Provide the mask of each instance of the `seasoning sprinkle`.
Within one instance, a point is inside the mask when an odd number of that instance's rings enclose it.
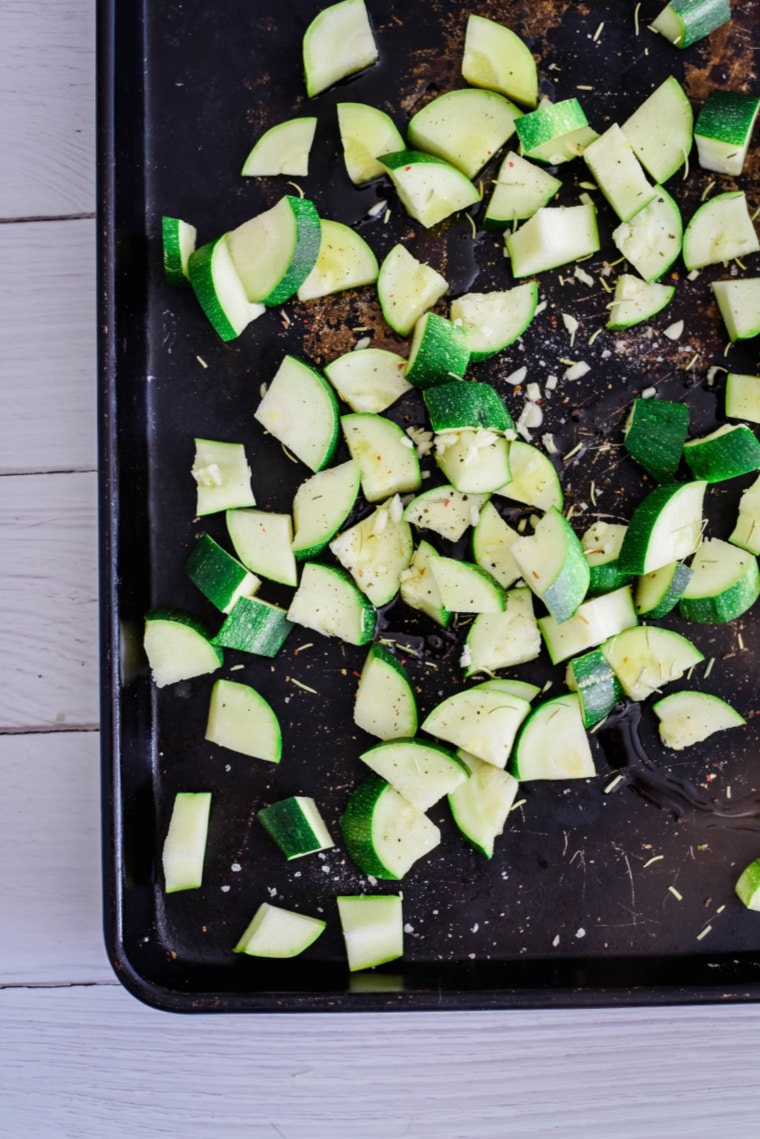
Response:
[[[291,683],[297,687],[309,693],[316,695],[318,694],[317,690],[316,690],[294,678],[291,677]]]
[[[661,855],[652,856],[647,862],[642,865],[644,869],[648,867],[652,864],[659,861],[664,859],[664,855],[660,854]]]
[[[710,933],[712,929],[712,925],[708,924],[697,936],[696,940],[700,941]]]
[[[623,774],[618,774],[603,790],[604,794],[608,794],[623,781]]]
[[[668,886],[668,890],[679,902],[683,900],[683,896],[680,893],[673,885]]]

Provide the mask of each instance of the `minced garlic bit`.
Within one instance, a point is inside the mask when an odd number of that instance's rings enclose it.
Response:
[[[537,306],[535,310],[534,316],[535,316],[543,312],[547,307],[547,301],[543,299]]]
[[[370,346],[371,342],[371,338],[369,336],[365,336],[360,338],[353,347],[353,350],[362,350],[366,349]]]
[[[680,320],[673,323],[663,330],[663,335],[669,339],[674,341],[680,338],[684,329],[684,320]]]
[[[556,389],[558,382],[558,377],[554,374],[550,374],[547,378],[545,382],[545,390],[552,391]]]
[[[557,454],[558,450],[552,433],[545,433],[541,438],[544,447],[549,454]]]
[[[263,399],[268,389],[268,385],[266,382],[262,382],[259,389],[260,393],[260,397]]]
[[[583,204],[590,205],[588,204],[593,204],[593,200],[590,195],[587,191],[583,191],[579,196],[579,201]]]
[[[374,218],[385,212],[388,204],[386,200],[380,200],[371,207],[367,212],[369,217]]]
[[[527,366],[522,366],[505,378],[505,382],[513,386],[521,385],[527,377]]]
[[[656,397],[656,387],[649,387],[641,391],[641,398],[646,399],[652,399]]]
[[[562,317],[563,323],[566,330],[569,334],[571,347],[573,346],[577,331],[580,326],[578,320],[571,314],[563,312]]]
[[[700,275],[700,270],[696,269],[692,269],[687,275],[687,280],[692,282],[698,279]]]
[[[528,399],[534,402],[540,401],[541,397],[541,392],[540,385],[535,382],[529,382],[526,388],[526,394]]]
[[[211,463],[204,467],[193,467],[191,472],[198,486],[205,487],[222,486],[223,480],[220,468],[217,463]]]
[[[580,379],[590,371],[590,365],[583,361],[578,361],[570,365],[566,370],[564,374],[564,378],[569,381],[574,381]]]
[[[469,644],[465,643],[462,650],[459,661],[460,668],[467,669],[472,663],[471,650]]]

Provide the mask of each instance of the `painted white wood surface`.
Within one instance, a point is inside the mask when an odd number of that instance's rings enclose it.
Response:
[[[561,1135],[565,1139],[638,1139],[648,1134],[676,1139],[755,1138],[760,1100],[755,1050],[760,1026],[760,1007],[352,1016],[175,1017],[145,1008],[116,984],[103,952],[100,911],[97,734],[97,722],[94,240],[94,221],[79,220],[0,225],[0,550],[0,1137],[34,1139],[166,1137],[252,1139],[459,1139]],[[94,199],[94,10],[90,0],[5,0],[0,6],[0,140],[4,161],[0,190],[0,219],[91,213]]]

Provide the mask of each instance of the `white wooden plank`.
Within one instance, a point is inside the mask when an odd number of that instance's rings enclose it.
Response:
[[[0,736],[0,913],[0,984],[111,981],[115,978],[105,955],[101,930],[98,733],[61,733]]]
[[[571,1139],[640,1139],[644,1135],[697,1139],[724,1134],[734,1139],[755,1139],[760,1098],[754,1055],[760,1015],[758,1008],[418,1014],[177,1017],[144,1008],[117,987],[0,991],[0,1091],[6,1134],[46,1139],[165,1138],[198,1139],[403,1139],[542,1139],[555,1134]]]
[[[0,225],[0,355],[0,473],[81,469],[93,469],[96,462],[96,410],[95,223],[91,220]]]
[[[61,475],[8,476],[0,480],[0,532],[3,536],[2,571],[0,578],[0,674],[5,678],[0,690],[0,730],[47,726],[92,726],[98,723],[98,627],[96,523],[96,477],[92,472]]]
[[[94,9],[89,0],[58,0],[54,3],[41,3],[37,0],[4,0],[0,7],[0,41],[3,47],[3,64],[0,70],[0,152],[3,156],[3,176],[0,180],[0,218],[88,212],[94,210],[94,128],[95,106],[94,77],[95,60]]]

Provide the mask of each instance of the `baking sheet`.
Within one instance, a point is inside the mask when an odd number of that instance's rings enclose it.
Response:
[[[261,806],[291,794],[314,794],[336,840],[339,814],[363,773],[358,755],[371,741],[350,722],[354,679],[365,653],[296,628],[275,663],[229,652],[222,674],[258,687],[281,715],[286,750],[280,766],[256,762],[203,741],[211,677],[155,691],[141,649],[142,617],[154,605],[185,607],[214,627],[219,618],[183,575],[183,560],[200,532],[225,542],[223,517],[194,520],[193,439],[197,435],[246,443],[259,507],[286,511],[305,469],[292,465],[252,419],[262,382],[270,380],[286,351],[320,365],[352,347],[365,327],[375,346],[407,351],[383,323],[372,289],[286,307],[288,328],[273,310],[228,345],[216,339],[190,292],[167,288],[162,276],[160,224],[163,213],[191,221],[206,242],[271,205],[289,189],[286,179],[242,179],[238,170],[260,131],[298,113],[319,115],[310,176],[297,180],[322,214],[357,226],[381,259],[398,239],[446,275],[452,294],[510,286],[501,240],[460,218],[426,233],[403,213],[387,183],[352,188],[343,169],[334,108],[343,99],[373,103],[391,113],[399,126],[434,95],[457,86],[467,7],[443,0],[421,6],[394,0],[369,0],[381,56],[378,66],[310,102],[303,94],[300,36],[321,5],[311,0],[260,0],[120,5],[100,3],[100,255],[104,873],[106,938],[117,975],[141,1000],[173,1010],[376,1009],[755,999],[760,968],[760,918],[741,907],[732,892],[739,870],[760,852],[757,701],[757,610],[727,627],[689,626],[672,616],[661,623],[691,636],[714,666],[696,671],[691,684],[732,700],[749,725],[676,755],[662,749],[649,707],[593,734],[598,778],[574,783],[527,784],[489,863],[459,836],[443,802],[428,813],[442,830],[442,844],[400,883],[369,884],[340,845],[325,855],[285,863],[255,819]],[[689,281],[680,267],[675,301],[646,328],[588,338],[606,320],[607,293],[567,281],[572,269],[540,276],[546,309],[511,350],[470,372],[497,385],[516,417],[525,396],[504,381],[521,364],[541,386],[565,358],[586,359],[591,372],[543,401],[545,424],[567,461],[556,460],[578,532],[597,518],[624,521],[646,488],[619,444],[627,407],[645,387],[689,404],[693,435],[721,422],[722,382],[707,383],[710,364],[755,373],[757,345],[736,345],[725,359],[725,332],[708,290],[722,266]],[[757,3],[736,6],[732,23],[683,53],[645,29],[659,4],[632,4],[482,3],[471,10],[501,20],[525,37],[538,57],[543,93],[555,99],[578,96],[596,128],[625,119],[668,73],[680,78],[697,110],[712,86],[756,91]],[[348,975],[337,916],[336,894],[404,891],[405,958],[372,973]],[[460,685],[461,627],[448,634],[396,604],[381,614],[382,635],[401,646],[424,712]],[[203,888],[166,897],[161,889],[160,850],[177,790],[212,790],[212,816]],[[262,900],[326,917],[328,930],[304,956],[288,963],[241,958],[230,951]],[[709,534],[726,538],[745,478],[709,490]],[[689,178],[669,183],[688,219],[714,176],[697,169],[694,151]],[[559,170],[563,201],[575,201],[589,172],[578,161]],[[560,687],[562,672],[543,660],[508,673]],[[740,184],[754,209],[760,204],[756,144]],[[410,396],[388,412],[403,425],[423,422],[420,402]],[[605,256],[614,218],[597,195]],[[582,322],[572,348],[560,315],[565,311]],[[685,333],[673,343],[660,332],[682,317]],[[369,211],[382,198],[392,207],[387,222]],[[287,604],[288,591],[268,586],[262,596]],[[602,256],[585,267],[598,276]]]

